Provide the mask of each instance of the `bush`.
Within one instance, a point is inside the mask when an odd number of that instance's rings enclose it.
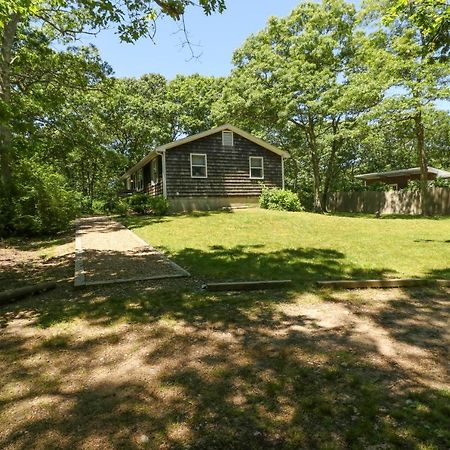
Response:
[[[61,174],[55,173],[51,167],[34,163],[28,161],[17,167],[17,181],[13,198],[3,200],[0,204],[2,210],[0,216],[0,233],[5,234],[27,235],[48,234],[53,234],[67,228],[71,220],[75,218],[80,210],[80,198],[78,194],[68,187],[65,179]]]
[[[158,216],[164,215],[168,212],[169,206],[168,200],[161,196],[153,197],[147,194],[143,193],[138,193],[131,196],[127,198],[127,202],[131,210],[139,214],[150,214]]]
[[[127,214],[129,209],[129,206],[126,200],[122,199],[120,199],[113,205],[112,212],[114,212],[122,216]]]
[[[298,197],[294,192],[286,190],[278,189],[272,189],[265,187],[263,187],[259,202],[261,208],[268,209],[291,211],[302,211],[303,208]]]
[[[127,198],[128,205],[129,205],[131,210],[138,214],[145,214],[149,211],[150,207],[150,201],[151,197],[147,194],[143,193],[134,194]]]

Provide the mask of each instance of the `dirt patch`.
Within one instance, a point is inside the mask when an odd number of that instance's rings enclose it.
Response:
[[[73,276],[74,250],[74,245],[73,230],[54,239],[15,239],[0,241],[0,290],[13,289],[44,280],[62,282],[66,281],[69,282]]]
[[[42,301],[31,299],[14,308],[3,309],[4,327],[0,344],[0,368],[3,382],[0,388],[0,447],[11,449],[38,448],[75,448],[98,449],[129,448],[372,448],[445,448],[449,437],[447,428],[449,379],[447,362],[450,343],[448,334],[449,290],[399,290],[293,295],[284,292],[211,295],[186,291],[185,286],[171,284],[144,284],[91,289],[76,293],[59,290]]]

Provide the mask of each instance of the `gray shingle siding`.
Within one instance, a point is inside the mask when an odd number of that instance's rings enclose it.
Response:
[[[187,196],[256,196],[260,194],[262,181],[267,187],[282,187],[282,157],[234,133],[234,147],[222,146],[222,133],[220,132],[179,146],[166,151],[166,163],[167,193],[168,197]],[[201,153],[207,155],[207,178],[191,178],[190,153]],[[262,156],[264,160],[264,180],[249,179],[249,156]]]

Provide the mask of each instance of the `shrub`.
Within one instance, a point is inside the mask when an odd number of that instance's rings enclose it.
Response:
[[[268,209],[282,210],[289,211],[302,211],[303,208],[298,197],[294,192],[286,190],[278,189],[272,189],[265,187],[263,187],[259,202],[261,208]]]
[[[139,214],[150,214],[159,216],[164,215],[168,212],[169,206],[168,200],[161,196],[153,197],[147,194],[143,193],[137,193],[130,196],[127,200],[129,207],[135,212]]]
[[[157,197],[152,197],[152,205],[151,209],[153,214],[157,216],[161,216],[166,215],[169,209],[169,203],[167,199],[162,196],[155,196]]]
[[[151,197],[147,194],[143,193],[136,193],[127,198],[128,205],[130,206],[131,210],[138,214],[145,214],[149,211],[150,207],[150,201]]]
[[[129,207],[129,206],[126,200],[122,199],[120,199],[113,205],[112,212],[114,212],[120,215],[125,215],[128,213]]]
[[[41,234],[52,234],[66,229],[72,219],[76,217],[80,210],[80,198],[78,194],[69,188],[64,177],[60,173],[55,173],[51,167],[30,162],[22,163],[17,169],[17,181],[13,198],[7,200],[3,199],[2,209],[7,208],[8,214],[0,213],[0,231],[4,234],[32,235]]]

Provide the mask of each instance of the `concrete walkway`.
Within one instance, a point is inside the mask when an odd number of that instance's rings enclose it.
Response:
[[[152,280],[190,276],[188,272],[170,260],[164,255],[149,245],[135,234],[118,222],[104,216],[79,219],[77,223],[76,240],[75,274],[74,285],[79,286],[108,284],[144,280]]]

